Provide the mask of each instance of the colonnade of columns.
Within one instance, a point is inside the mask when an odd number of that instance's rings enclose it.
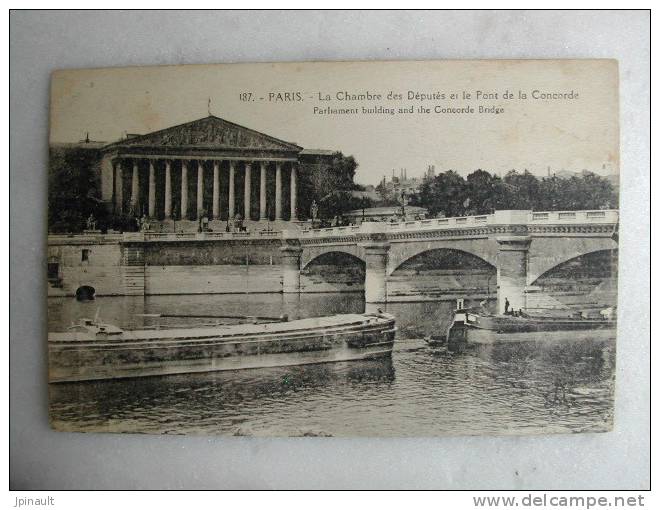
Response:
[[[283,195],[282,172],[284,164],[290,167],[290,221],[297,220],[297,167],[295,162],[269,161],[245,161],[243,165],[244,188],[243,193],[243,218],[251,220],[252,165],[259,167],[259,220],[267,220],[267,179],[270,163],[274,163],[275,171],[275,220],[283,220]],[[179,219],[190,219],[189,202],[189,172],[196,170],[196,218],[200,219],[207,209],[204,202],[205,170],[205,159],[181,159]],[[117,159],[114,163],[114,204],[116,213],[122,213],[124,205],[123,190],[124,170],[131,167],[131,181],[129,203],[131,209],[135,211],[140,201],[140,157],[131,160]],[[173,160],[164,159],[164,205],[163,209],[165,221],[173,218]],[[222,179],[221,160],[213,160],[212,203],[210,209],[210,219],[220,219],[221,215],[220,200]],[[236,174],[239,169],[238,161],[228,160],[228,184],[227,216],[231,221],[236,215]],[[157,159],[148,158],[148,216],[156,218],[157,170]]]

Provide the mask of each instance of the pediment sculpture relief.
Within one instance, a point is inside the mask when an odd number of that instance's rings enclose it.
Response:
[[[192,146],[196,145],[205,146],[217,146],[264,149],[274,149],[286,147],[285,145],[274,142],[265,137],[234,126],[221,124],[220,122],[213,122],[207,121],[202,123],[186,125],[165,130],[159,133],[150,134],[131,140],[128,144],[148,144],[168,146]]]

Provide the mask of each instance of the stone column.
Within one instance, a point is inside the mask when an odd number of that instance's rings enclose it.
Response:
[[[188,183],[187,164],[187,160],[182,160],[181,186],[181,204],[180,206],[181,210],[180,219],[183,220],[187,219],[188,207]]]
[[[171,219],[172,213],[172,197],[171,174],[171,163],[169,160],[165,160],[165,194],[164,215],[166,220]]]
[[[114,195],[115,187],[114,183],[115,179],[114,164],[112,156],[106,154],[101,158],[99,170],[101,199],[105,208],[110,212],[114,212]]]
[[[290,221],[297,221],[297,168],[294,162],[291,167],[290,188]]]
[[[282,275],[283,287],[283,293],[296,293],[300,292],[300,257],[303,249],[299,246],[292,246],[288,245],[280,248],[281,254]]]
[[[262,161],[260,165],[260,208],[259,219],[263,221],[267,219],[266,216],[267,203],[266,202],[266,176],[267,166],[266,162]]]
[[[213,219],[220,219],[220,161],[214,161],[213,166],[213,203],[212,207]]]
[[[251,196],[251,163],[247,162],[249,163],[245,163],[245,172],[244,195],[244,220],[250,220],[251,212],[250,202]]]
[[[277,161],[276,165],[275,188],[275,220],[282,220],[282,179],[281,174],[282,172],[281,163]]]
[[[203,162],[200,160],[198,160],[197,171],[197,213],[196,218],[199,220],[202,216],[204,208],[203,206],[204,186],[203,178],[204,176],[204,171]]]
[[[504,313],[506,300],[510,303],[509,310],[518,310],[526,308],[525,290],[527,275],[527,258],[531,236],[500,236],[496,239],[499,245],[497,260],[497,279],[498,313]]]
[[[232,160],[229,163],[229,193],[228,200],[229,220],[234,219],[235,213],[235,164]]]
[[[123,170],[120,161],[117,161],[116,166],[115,191],[115,210],[117,214],[123,214]]]
[[[150,218],[155,218],[156,214],[156,183],[154,161],[149,159],[149,177],[148,200],[148,214]]]
[[[135,159],[133,163],[132,176],[132,180],[131,193],[130,204],[134,214],[140,215],[140,211],[137,211],[137,207],[139,199],[139,172],[138,163]]]
[[[368,303],[383,303],[387,301],[387,293],[386,272],[388,256],[388,251],[390,247],[389,243],[385,242],[374,242],[362,245],[365,251],[366,264],[365,285],[364,283],[365,293],[365,301]]]

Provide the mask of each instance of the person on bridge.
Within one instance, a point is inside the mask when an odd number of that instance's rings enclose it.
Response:
[[[507,315],[509,314],[509,308],[510,304],[508,298],[505,297],[505,309],[504,314]]]

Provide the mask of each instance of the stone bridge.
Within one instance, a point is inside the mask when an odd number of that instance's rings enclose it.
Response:
[[[478,257],[497,270],[498,308],[503,312],[505,296],[514,309],[526,308],[525,293],[545,273],[565,262],[593,252],[617,249],[613,234],[618,221],[618,210],[539,212],[510,210],[496,212],[491,215],[433,219],[396,223],[363,223],[362,225],[309,230],[283,240],[282,254],[284,292],[300,292],[300,271],[322,255],[334,252],[341,252],[360,259],[365,265],[365,298],[368,303],[387,302],[387,279],[394,271],[411,258],[428,251],[445,249],[462,251]]]

